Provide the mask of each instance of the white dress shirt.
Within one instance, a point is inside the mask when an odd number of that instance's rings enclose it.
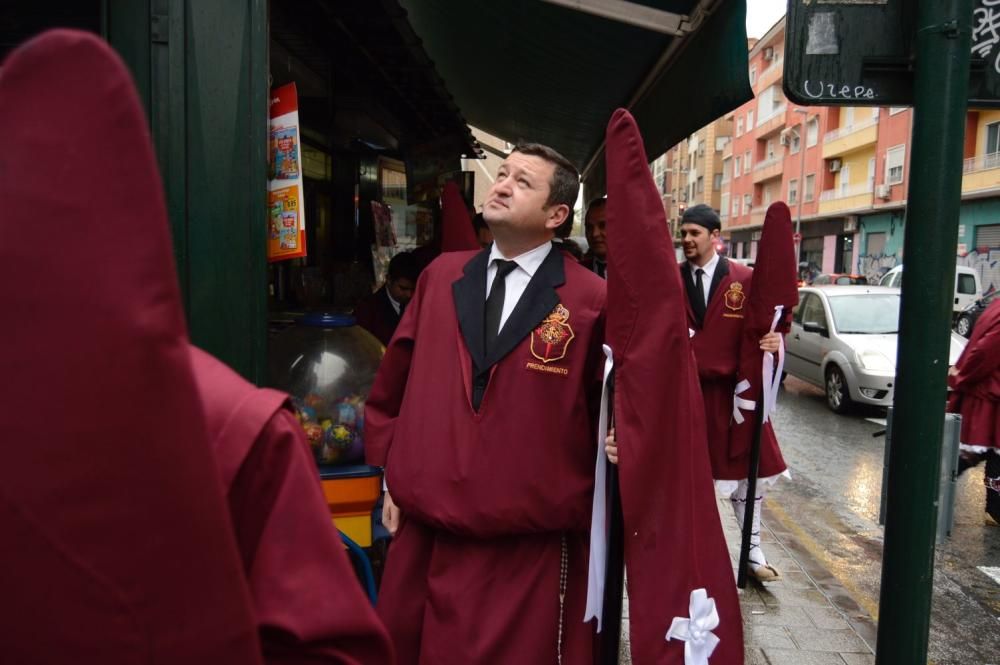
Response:
[[[494,243],[491,247],[486,275],[486,295],[488,299],[497,270],[494,259],[513,260],[518,265],[506,277],[505,286],[504,303],[500,321],[500,331],[523,294],[530,280],[552,249],[552,244],[549,240],[545,243],[518,256],[510,258],[503,255]]]
[[[397,301],[392,297],[388,287],[386,287],[385,293],[388,299],[396,314],[399,315],[401,314],[401,303]]]
[[[712,258],[703,266],[698,266],[689,260],[688,263],[692,278],[697,285],[697,280],[696,271],[700,268],[704,273],[702,280],[702,286],[704,299],[707,307],[713,277],[718,265],[719,260],[719,256],[716,252]]]

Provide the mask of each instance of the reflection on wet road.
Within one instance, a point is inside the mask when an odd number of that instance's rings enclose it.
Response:
[[[794,480],[781,482],[769,491],[775,508],[764,514],[798,537],[803,547],[826,567],[872,617],[877,618],[881,569],[882,529],[878,524],[883,468],[884,438],[871,435],[884,428],[866,418],[885,418],[878,410],[859,411],[842,417],[827,409],[822,391],[789,376],[773,423]],[[1000,567],[1000,527],[990,526],[983,510],[982,466],[966,473],[958,480],[953,536],[937,549],[929,658],[936,663],[1000,663],[1000,586],[978,567]]]

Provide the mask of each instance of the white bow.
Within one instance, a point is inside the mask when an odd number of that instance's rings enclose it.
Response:
[[[772,353],[766,351],[763,356],[762,369],[763,422],[767,422],[771,415],[776,412],[776,405],[781,382],[780,378],[782,373],[785,358],[783,335],[779,345],[777,369],[774,365],[774,357]],[[774,332],[782,316],[784,308],[781,304],[775,307],[775,312],[769,332]]]
[[[613,351],[608,345],[603,345],[603,350],[606,356],[603,385],[599,414],[597,456],[595,467],[594,489],[590,535],[590,549],[587,596],[584,623],[592,618],[597,618],[597,632],[601,632],[607,553],[606,497],[606,454],[604,449],[609,427],[608,420],[608,380],[613,369]]]
[[[719,626],[720,621],[714,600],[707,595],[706,589],[700,588],[691,592],[689,604],[689,618],[675,617],[666,635],[666,640],[677,639],[685,642],[685,665],[707,665],[710,657],[721,640],[711,631]]]
[[[738,424],[742,424],[745,420],[740,409],[751,411],[757,407],[755,401],[739,397],[739,395],[750,388],[750,382],[745,379],[738,383],[735,388],[733,402],[733,412],[732,416],[734,421]]]

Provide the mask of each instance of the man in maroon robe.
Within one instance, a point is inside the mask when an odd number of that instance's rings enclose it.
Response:
[[[358,324],[377,338],[384,345],[388,345],[406,306],[412,297],[419,271],[416,260],[411,252],[401,252],[391,259],[388,267],[386,283],[361,301],[355,309],[354,314]]]
[[[0,642],[11,662],[154,662],[205,663],[335,663],[351,665],[392,663],[391,645],[358,584],[329,517],[305,439],[280,392],[256,389],[214,358],[190,346],[184,327],[161,188],[143,112],[126,69],[105,43],[86,33],[56,30],[14,51],[0,74],[0,115],[6,136],[1,189],[25,211],[5,218],[12,224],[31,213],[43,257],[17,244],[4,245],[2,265],[14,275],[35,274],[7,298],[22,314],[4,346],[21,358],[4,366],[20,392],[10,420],[0,419],[0,441],[34,441],[5,457],[2,508],[18,514],[5,531],[18,550],[6,558]],[[51,173],[62,173],[59,188],[52,188]],[[72,343],[67,344],[66,323],[72,324]],[[27,425],[45,435],[28,437]]]
[[[953,392],[949,401],[949,412],[962,413],[962,423],[960,440],[961,454],[960,467],[963,471],[985,460],[986,511],[995,523],[1000,523],[1000,298],[989,305],[977,322],[970,340],[956,364],[949,370],[948,383]]]
[[[384,357],[366,408],[366,453],[369,463],[387,467],[386,522],[395,535],[382,582],[378,611],[391,633],[401,664],[467,663],[584,664],[593,658],[593,627],[582,622],[587,582],[587,544],[596,442],[595,420],[600,387],[600,360],[605,314],[605,283],[553,248],[553,230],[564,221],[578,194],[578,175],[570,163],[550,148],[534,144],[517,147],[502,164],[483,211],[496,241],[489,251],[444,253],[420,277],[416,293]]]
[[[704,402],[708,444],[714,478],[719,482],[719,490],[730,497],[737,519],[742,524],[746,495],[747,465],[729,457],[729,443],[744,321],[753,271],[718,254],[715,247],[721,226],[719,217],[711,207],[701,204],[688,208],[682,216],[680,231],[685,259],[680,268],[687,293],[688,318]],[[779,572],[768,564],[759,544],[759,527],[752,541],[750,566],[755,577],[763,581],[779,578]],[[759,475],[764,481],[787,473],[783,460],[779,457],[762,459]],[[782,342],[778,333],[768,333],[760,339],[760,350],[776,354]],[[762,436],[762,447],[777,448],[772,428],[767,427]],[[759,518],[764,483],[758,483],[756,514]]]

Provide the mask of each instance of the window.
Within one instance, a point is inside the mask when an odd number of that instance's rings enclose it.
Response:
[[[752,65],[749,70],[749,82],[751,86],[755,85],[757,80],[757,72],[756,65]]]
[[[906,110],[907,110],[908,107],[889,107],[889,114],[891,115],[895,115]]]
[[[762,91],[758,97],[757,114],[756,114],[758,123],[768,120],[778,112],[784,108],[784,99],[781,92],[780,84],[770,86]]]
[[[713,175],[713,189],[717,190],[721,189],[723,181],[723,173],[717,173]]]
[[[733,199],[732,204],[732,214],[735,218],[740,215],[740,204],[741,200],[738,196]]]
[[[797,129],[791,132],[789,144],[790,144],[790,153],[794,154],[798,153],[801,147],[801,142],[800,131],[801,130]]]
[[[1000,165],[1000,121],[986,125],[986,143],[984,165],[987,168],[993,168]]]
[[[750,214],[752,205],[752,197],[749,193],[744,195],[743,207],[746,214]]]
[[[743,159],[744,159],[743,166],[743,173],[749,173],[751,169],[751,153],[749,150],[745,151]]]
[[[843,165],[840,170],[839,174],[840,196],[848,196],[850,189],[850,169],[849,165]]]
[[[746,125],[746,129],[748,132],[752,130],[754,126],[754,114],[753,110],[748,110],[747,115]]]
[[[959,273],[957,281],[956,290],[957,293],[967,295],[976,293],[975,277],[972,275],[964,273]]]
[[[845,107],[843,116],[844,118],[843,126],[848,128],[854,126],[854,107]]]
[[[867,182],[867,188],[869,192],[874,190],[875,177],[876,165],[876,161],[874,157],[869,159],[868,165]]]
[[[764,187],[762,191],[762,205],[765,207],[769,206],[773,199],[772,188],[770,187]]]
[[[736,124],[736,133],[737,138],[743,134],[744,121],[743,117],[738,117]]]
[[[808,148],[816,145],[818,141],[819,129],[819,122],[817,117],[813,117],[807,122],[806,129],[806,144]]]
[[[866,256],[881,256],[884,252],[886,239],[886,235],[883,231],[879,233],[868,233],[866,239]]]
[[[814,200],[815,190],[815,174],[806,175],[805,182],[804,200],[808,202]]]
[[[720,206],[723,217],[730,213],[730,193],[723,193],[721,196],[721,204]]]
[[[741,172],[741,157],[738,156],[733,159],[734,168],[733,171],[733,177],[738,178]]]
[[[773,138],[767,140],[766,145],[766,159],[770,160],[775,157],[775,142]]]
[[[788,189],[787,204],[793,204],[797,203],[798,197],[798,180],[790,180],[788,184]]]
[[[898,145],[888,150],[885,165],[885,183],[890,185],[903,183],[903,173],[905,157],[905,145]]]
[[[872,118],[876,120],[879,118],[880,114],[880,107],[873,107],[872,110]]]
[[[826,314],[822,303],[820,297],[810,294],[810,296],[803,305],[800,314],[802,323],[813,323],[823,327],[827,326]]]
[[[698,194],[704,193],[704,180],[703,176],[698,176],[697,181],[696,180],[697,185],[696,190]]]
[[[722,163],[722,184],[729,182],[730,178],[731,169],[732,163],[731,165],[732,159],[730,158],[725,158]]]

